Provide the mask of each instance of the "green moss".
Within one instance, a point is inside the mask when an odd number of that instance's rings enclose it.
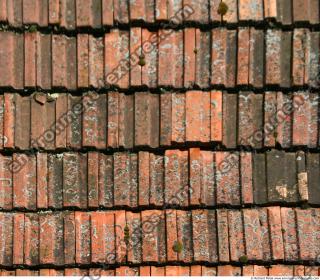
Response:
[[[220,2],[219,6],[217,11],[219,15],[223,16],[227,13],[228,9],[228,5],[226,3],[222,2]]]
[[[126,225],[124,229],[124,240],[126,244],[127,245],[128,245],[130,237],[130,234],[129,227]]]
[[[173,251],[177,253],[181,253],[183,249],[183,244],[181,242],[177,241],[175,241],[173,247],[172,246]]]
[[[241,264],[246,264],[248,261],[248,257],[245,255],[239,257],[239,262],[243,263]]]
[[[142,53],[139,57],[139,62],[138,63],[140,66],[144,66],[146,64],[145,59],[144,53],[143,55]]]
[[[37,31],[37,25],[31,25],[30,27],[29,25],[28,32],[29,32],[33,33]]]

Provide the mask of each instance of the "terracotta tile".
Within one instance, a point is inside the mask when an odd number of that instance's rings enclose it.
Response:
[[[261,230],[261,241],[262,247],[263,259],[266,261],[271,261],[271,245],[270,247],[271,242],[270,237],[271,235],[269,226],[268,221],[268,217],[267,208],[260,208],[258,209],[259,215],[259,222]]]
[[[104,56],[104,65],[105,83],[108,85],[115,85],[121,88],[127,88],[129,84],[129,72],[130,68],[129,59],[129,33],[126,31],[113,30],[109,33],[105,33],[104,44],[105,49]]]
[[[278,92],[277,95],[277,129],[276,131],[277,137],[276,141],[284,148],[289,147],[291,146],[292,132],[292,116],[290,108],[292,100],[292,95],[290,94],[285,94],[281,92]]]
[[[190,187],[190,199],[190,204],[193,205],[198,205],[201,203],[202,183],[202,161],[200,148],[191,148],[189,151],[189,165]]]
[[[23,19],[23,11],[22,0],[14,0],[10,1],[7,1],[7,16],[8,22],[11,26],[16,27],[21,27]]]
[[[115,253],[115,261],[119,263],[123,263],[126,262],[128,252],[130,249],[128,241],[128,232],[126,232],[126,215],[125,211],[116,211],[115,214],[115,238],[116,236],[115,243],[115,248],[114,250],[110,250],[110,256]],[[130,239],[130,228],[129,230],[129,241]]]
[[[166,276],[189,276],[190,272],[190,271],[189,267],[177,266],[166,266],[165,269]]]
[[[242,146],[251,146],[257,148],[261,148],[263,139],[263,117],[262,113],[263,109],[263,95],[254,93],[246,92],[240,92],[239,96],[238,105],[238,111],[239,109],[238,118],[238,144]]]
[[[87,171],[88,177],[87,175],[88,181],[88,207],[92,207],[97,208],[99,207],[99,154],[96,152],[89,152],[87,155],[88,160],[87,167]]]
[[[15,147],[21,150],[25,150],[29,149],[30,145],[30,139],[31,111],[31,105],[29,96],[20,96],[19,94],[15,94],[15,105],[16,109],[15,116]]]
[[[291,71],[292,67],[291,63],[292,59],[292,32],[290,31],[285,31],[287,32],[282,32],[281,41],[281,58],[280,56],[281,62],[280,66],[281,72],[281,82],[280,86],[283,87],[289,87],[291,86],[292,78]],[[286,3],[287,6],[286,11],[289,7],[291,3]],[[281,1],[281,3],[287,2],[289,1],[283,0],[285,1]]]
[[[160,127],[159,120],[159,104],[160,102],[159,95],[155,94],[145,93],[136,93],[135,96],[135,146],[149,146],[154,148],[159,146],[159,131]]]
[[[218,13],[219,3],[220,5],[221,0],[210,0],[210,21],[213,22],[220,22],[222,20],[222,16]],[[227,2],[225,1],[224,1],[225,3]]]
[[[296,153],[296,163],[298,182],[298,187],[297,187],[299,195],[299,199],[302,201],[306,201],[309,200],[309,196],[308,175],[306,165],[306,156],[304,152],[300,151]]]
[[[78,153],[64,153],[63,158],[63,203],[65,207],[87,208],[87,194],[87,155]]]
[[[162,155],[158,155],[151,153],[149,155],[150,160],[149,164],[150,180],[149,179],[150,187],[150,194],[149,203],[152,205],[162,206],[164,202],[164,158]]]
[[[142,236],[141,225],[142,227],[141,220],[141,214],[139,213],[126,212],[126,225],[128,226],[129,232],[129,238],[127,250],[127,259],[129,262],[136,263],[140,263],[142,260]],[[148,226],[148,223],[143,223]]]
[[[239,156],[238,152],[215,152],[216,169],[216,173],[217,195],[217,204],[240,205],[240,186],[239,163]]]
[[[230,255],[230,260],[235,262],[240,261],[241,257],[245,256],[244,232],[242,218],[242,214],[240,211],[236,210],[230,210],[226,213],[228,214],[229,233]]]
[[[0,21],[2,22],[6,22],[7,20],[7,0],[0,0]]]
[[[171,141],[181,143],[179,142],[184,142],[186,138],[186,125],[185,121],[186,117],[186,109],[185,105],[186,103],[186,99],[185,94],[181,93],[173,93],[172,96],[172,113],[171,118],[172,122],[171,129],[172,129],[171,134],[172,136]]]
[[[157,86],[158,82],[157,78],[158,76],[158,71],[157,67],[158,61],[158,35],[156,31],[152,31],[152,32],[147,29],[143,28],[142,31],[142,46],[141,46],[145,59],[145,64],[142,68],[142,85],[145,85],[151,88],[153,88]]]
[[[44,27],[48,26],[48,1],[45,1],[35,0],[33,1],[23,1],[23,23],[26,24],[37,24]]]
[[[273,84],[277,85],[281,84],[281,52],[282,32],[279,30],[273,30],[269,29],[266,33],[266,74],[265,72],[266,78],[266,84]]]
[[[31,141],[30,146],[35,148],[54,149],[55,147],[55,105],[55,101],[47,102],[48,96],[42,93],[36,93],[32,96],[31,103]],[[38,101],[43,99],[44,104]]]
[[[72,30],[75,29],[76,25],[76,5],[75,0],[61,0],[60,3],[59,8],[60,6],[60,26],[68,30]]]
[[[142,46],[142,29],[138,27],[134,27],[130,29],[130,86],[141,86],[142,82],[142,75],[143,63],[145,63],[145,58],[143,62],[143,59],[142,53],[143,53],[141,46]]]
[[[6,93],[4,93],[4,101],[3,105],[4,105],[3,126],[3,147],[6,148],[14,148],[14,142],[15,122],[15,109],[14,98],[14,94]]]
[[[74,264],[76,261],[76,238],[75,217],[75,213],[73,212],[67,212],[65,211],[63,216],[64,236],[64,263],[67,264]]]
[[[296,217],[295,212],[293,209],[289,208],[281,208],[281,220],[284,245],[284,256],[286,261],[293,261],[298,259],[298,243],[296,225]]]
[[[217,210],[217,231],[219,250],[218,248],[219,254],[219,261],[222,262],[229,262],[230,260],[229,245],[228,216],[228,210],[219,210],[221,209]]]
[[[6,141],[6,138],[4,134],[4,112],[5,114],[4,99],[5,93],[0,96],[0,149],[3,149],[4,142]]]
[[[63,219],[59,213],[55,214],[51,213],[44,213],[39,215],[39,219],[40,235],[39,239],[40,241],[40,251],[39,256],[41,264],[45,264],[60,265],[64,263],[63,252]]]
[[[101,26],[101,22],[102,16],[101,14],[102,2],[98,0],[91,0],[87,1],[83,0],[78,1],[78,0],[76,2],[76,21],[77,27],[83,27],[100,28]]]
[[[211,121],[210,125],[211,129],[211,141],[222,141],[222,99],[222,92],[220,91],[211,91],[211,102],[210,100],[211,106]]]
[[[227,4],[228,8],[227,14],[223,15],[223,21],[225,21],[228,23],[237,23],[238,21],[238,4],[236,0],[224,0],[223,2]]]
[[[210,142],[210,92],[188,91],[186,94],[186,141],[195,142]]]
[[[132,148],[134,144],[134,95],[127,95],[123,93],[117,93],[119,97],[119,112],[118,123],[119,129],[118,136],[119,146],[121,147],[128,148]]]
[[[240,27],[238,30],[238,50],[237,77],[237,84],[240,85],[245,85],[249,83],[249,55],[250,47],[249,49],[250,41],[250,29],[246,27]]]
[[[264,33],[262,30],[258,30],[253,28],[250,28],[250,53],[249,62],[250,60],[249,69],[249,84],[255,87],[259,87],[259,88],[263,86],[264,76],[264,58],[265,48],[264,37]]]
[[[253,165],[252,154],[248,152],[241,152],[240,155],[240,165],[241,171],[240,169],[241,185],[241,193],[242,197],[241,200],[243,204],[253,204],[254,200],[253,179]]]
[[[141,20],[142,20],[149,23],[153,23],[155,19],[154,16],[155,5],[155,1],[149,0],[138,0],[134,2],[130,2],[129,5],[130,21]]]
[[[239,3],[239,20],[242,21],[248,21],[250,20],[255,21],[259,21],[263,20],[263,0],[240,0]]]
[[[108,155],[102,154],[100,152],[99,157],[98,169],[99,171],[99,180],[98,184],[99,188],[99,206],[108,207],[112,207],[113,205],[113,157],[112,155]]]
[[[114,253],[115,249],[115,237],[114,233],[115,227],[114,214],[105,212],[93,212],[91,215],[91,251],[92,253],[91,262],[98,263],[115,263],[111,260],[108,257],[110,253]]]
[[[146,210],[141,213],[142,221],[142,259],[144,262],[149,261],[161,262],[165,261],[166,257],[165,240],[165,226],[164,213],[160,210]]]
[[[63,204],[63,154],[48,154],[48,205],[49,207],[58,208],[62,208]]]
[[[51,35],[37,33],[37,60],[36,58],[37,64],[37,71],[36,75],[37,79],[37,86],[38,86],[43,89],[51,89],[52,81],[52,56]]]
[[[254,276],[266,276],[270,275],[267,273],[269,273],[268,268],[264,267],[265,266],[254,265]]]
[[[314,231],[313,227],[313,223],[311,210],[305,210],[295,209],[297,224],[297,234],[299,243],[297,244],[299,247],[299,259],[304,260],[314,260],[316,256],[315,257],[314,242],[315,234],[317,234],[318,233]]]
[[[11,266],[13,263],[13,250],[12,252],[13,244],[13,217],[12,213],[0,213],[0,225],[1,223],[0,232],[0,243],[2,250],[1,249],[0,260],[0,264],[2,265]]]
[[[226,29],[224,28],[220,28],[216,29],[213,29],[211,35],[212,33],[212,37],[211,39],[212,43],[211,48],[211,83],[217,84],[220,85],[225,85],[226,83],[226,75],[227,67],[226,63],[227,42],[228,33]]]
[[[67,94],[60,93],[56,100],[55,105],[55,147],[58,148],[66,148],[68,120],[67,116],[68,108],[68,98]]]
[[[293,104],[297,104],[297,108],[293,110],[293,116],[292,139],[292,144],[297,146],[301,145],[306,146],[312,148],[317,146],[318,125],[317,124],[318,102],[318,99],[314,93],[307,93],[297,92],[293,94]]]
[[[176,220],[177,226],[177,239],[182,246],[182,251],[179,253],[178,251],[178,260],[183,262],[188,263],[192,262],[193,258],[192,259],[193,254],[192,245],[193,247],[191,235],[192,237],[192,220],[191,222],[192,217],[191,213],[192,212],[188,211],[177,210]],[[210,241],[214,241],[216,240],[212,240],[213,235],[212,235],[210,231],[209,235],[209,239]],[[209,220],[208,224],[212,223],[212,219],[209,219]],[[211,213],[207,216],[210,218],[212,213],[210,212]],[[210,249],[215,245],[213,243]]]
[[[309,17],[308,19],[309,12],[308,14],[308,2],[310,1],[293,0],[293,5],[292,3],[293,9],[293,18],[294,22],[304,21],[308,21]],[[314,8],[316,8],[315,6]]]
[[[171,144],[172,136],[172,93],[170,92],[166,92],[160,95],[160,145],[163,146],[168,146]]]
[[[275,147],[276,135],[277,119],[276,115],[277,111],[277,93],[275,92],[266,92],[264,96],[264,146],[269,147]]]
[[[186,28],[184,31],[184,65],[186,65],[189,67],[184,67],[184,87],[188,88],[194,86],[196,78],[196,55],[199,50],[200,53],[200,49],[198,50],[196,42],[196,30],[198,29],[192,28]]]
[[[48,157],[46,153],[37,153],[36,156],[36,176],[37,174],[36,182],[37,194],[36,192],[37,202],[37,208],[44,208],[42,209],[48,208],[48,161]]]
[[[113,4],[114,10],[113,8],[114,14],[114,21],[116,22],[126,24],[124,23],[129,23],[129,3],[128,3],[125,1],[119,0],[115,0]]]
[[[283,241],[282,233],[281,216],[280,207],[269,207],[268,210],[268,218],[271,237],[271,243],[272,259],[275,260],[284,260]]]
[[[88,275],[88,271],[86,269],[72,268],[65,268],[64,276],[86,276]]]
[[[242,269],[242,276],[254,276],[254,266],[252,265],[245,265],[247,266],[243,266]]]
[[[0,185],[0,208],[3,209],[7,210],[11,210],[13,205],[13,190],[12,171],[16,169],[14,168],[20,169],[20,165],[24,163],[17,163],[17,166],[12,160],[12,156],[8,156],[0,155],[0,172],[1,176]]]
[[[202,275],[200,276],[217,276],[217,268],[215,267],[208,267],[202,266]]]
[[[16,276],[26,276],[24,277],[38,276],[38,271],[23,269],[17,269],[16,272]]]
[[[304,83],[305,68],[307,47],[305,43],[309,35],[309,31],[306,29],[299,28],[301,29],[295,29],[293,33],[293,54],[292,69],[293,85],[303,85]]]
[[[218,266],[217,269],[217,275],[220,276],[240,276],[241,274],[241,267],[234,267],[230,265],[225,265],[221,266]]]
[[[89,93],[84,95],[82,100],[83,102],[83,119],[82,142],[82,146],[87,147],[94,147],[100,149],[106,148],[107,126],[106,122],[107,120],[107,98],[106,94]]]
[[[114,5],[113,1],[106,0],[102,0],[102,24],[105,26],[112,26],[114,22],[113,9],[114,11]]]
[[[278,2],[275,0],[264,0],[264,17],[265,19],[269,18],[272,19],[276,19],[278,16]]]
[[[89,86],[97,88],[103,87],[105,85],[104,80],[104,66],[103,62],[104,58],[104,45],[103,38],[97,38],[90,35],[89,38],[89,58],[88,62],[89,66]]]
[[[29,155],[27,156],[23,154],[18,154],[14,153],[13,156],[13,162],[23,162],[19,171],[13,173],[13,196],[14,198],[13,203],[13,207],[15,208],[28,209],[32,210],[36,209],[36,159],[34,155]]]
[[[116,272],[115,276],[138,276],[139,274],[139,267],[132,267],[122,266],[118,268],[116,268]]]
[[[236,128],[237,124],[237,99],[238,99],[236,94],[230,94],[225,92],[224,91],[222,99],[223,98],[222,102],[223,106],[222,111],[222,116],[229,116],[226,118],[222,117],[222,129],[223,127],[222,136],[222,143],[228,148],[235,148],[237,144]]]
[[[90,213],[82,212],[75,212],[75,228],[76,246],[75,250],[76,254],[76,258],[75,259],[77,264],[89,264],[91,260],[92,254],[90,249],[91,247],[91,238],[89,238],[90,234],[90,219],[91,221]]]
[[[180,246],[182,252],[184,250],[183,246],[178,239],[177,226],[177,210],[167,210],[165,211],[166,221],[166,229],[167,229],[166,233],[167,257],[167,261],[177,261],[178,259],[178,251],[176,247]]]
[[[184,6],[188,6],[187,5],[192,8],[194,12],[184,21],[192,21],[199,22],[203,24],[207,24],[209,21],[209,2],[205,0],[196,1],[192,0],[184,0],[183,3]]]
[[[139,276],[151,276],[151,267],[149,266],[143,266],[139,268]]]
[[[159,86],[168,86],[176,88],[181,88],[183,84],[183,34],[181,30],[177,31],[169,29],[167,30],[162,30],[158,32],[159,39],[158,74],[158,80]]]
[[[185,206],[189,205],[189,201],[188,194],[189,193],[188,186],[188,151],[170,150],[165,151],[165,157],[164,161],[165,165],[165,203],[171,205],[176,205]]]
[[[287,265],[277,265],[275,266],[271,266],[271,268],[269,268],[269,276],[292,276],[293,274],[293,266]]]
[[[266,180],[266,166],[265,155],[262,153],[258,154],[254,154],[252,155],[253,163],[253,186],[254,202],[260,204],[267,203],[268,199]]]
[[[82,97],[78,96],[76,96],[68,95],[68,110],[69,114],[73,116],[69,122],[68,121],[67,132],[67,147],[74,148],[79,148],[81,147],[82,139],[82,132],[81,134],[82,128]]]
[[[176,1],[170,0],[166,2],[162,0],[156,0],[156,19],[159,20],[169,20],[174,18],[174,24],[178,24],[182,22],[182,17],[180,16],[175,17],[175,16],[178,12],[182,10],[182,2],[184,1],[180,0]]]
[[[37,74],[36,61],[37,37],[37,33],[25,33],[24,36],[24,86],[27,87],[35,87],[36,85],[36,77],[37,79],[36,72]]]
[[[115,205],[123,206],[123,205],[132,207],[137,206],[138,201],[137,200],[137,154],[121,153],[115,153],[114,156],[114,201]]]
[[[168,18],[167,9],[167,1],[163,0],[156,0],[155,3],[155,11],[156,19],[159,20],[166,20]]]
[[[218,246],[216,221],[217,221],[214,210],[192,210],[192,227],[193,233],[192,231],[193,237],[193,254],[194,261],[204,261],[217,262],[218,258]]]
[[[1,276],[16,276],[16,271],[15,270],[11,271],[1,270]]]
[[[15,214],[13,217],[13,244],[12,248],[13,252],[13,264],[24,264],[24,240],[25,222],[25,218],[23,213],[18,213],[20,214]]]
[[[316,62],[319,60],[319,55],[320,57],[319,51],[320,51],[318,47],[320,41],[320,37],[319,32],[311,32],[307,37],[306,46],[307,44],[306,51],[306,56],[305,54],[306,63],[305,68],[304,83],[309,85],[312,87],[316,87],[319,83],[319,77],[317,74],[319,71],[319,67]]]
[[[195,84],[202,88],[206,88],[209,87],[210,71],[209,73],[210,65],[210,38],[211,36],[209,32],[201,32],[200,29],[196,29],[196,36],[195,57],[196,61],[195,74]]]
[[[76,51],[76,39],[67,37],[62,35],[52,35],[52,76],[53,74],[52,83],[52,87],[61,87],[69,89],[76,89],[76,67],[77,63],[76,58],[77,60]]]
[[[59,24],[60,22],[60,0],[48,0],[48,18],[49,24]]]
[[[246,249],[246,255],[249,260],[263,260],[263,253],[262,240],[261,240],[263,235],[262,228],[260,224],[260,219],[258,210],[254,209],[244,209],[243,212],[244,229]]]
[[[24,258],[24,264],[29,265],[38,265],[39,263],[40,253],[39,248],[40,250],[39,244],[41,228],[40,225],[39,215],[34,213],[27,213],[26,215],[25,213],[24,228],[24,252],[23,250]],[[58,246],[57,245],[54,249],[58,250]],[[58,239],[58,235],[56,238]]]
[[[319,276],[319,266],[307,266],[309,267],[305,267],[305,276]]]
[[[77,34],[77,86],[81,88],[85,88],[89,86],[89,35],[87,34]]]
[[[151,266],[151,276],[165,276],[165,267],[161,267]]]
[[[139,190],[139,205],[145,205],[143,206],[149,205],[150,189],[149,190],[150,178],[150,164],[149,166],[150,158],[150,153],[148,152],[141,151],[138,153],[138,157],[139,163],[138,161],[139,171],[139,184],[138,182]]]

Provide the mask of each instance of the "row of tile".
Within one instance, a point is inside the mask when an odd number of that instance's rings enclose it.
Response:
[[[205,24],[212,22],[220,22],[222,19],[229,23],[237,23],[240,21],[261,21],[271,19],[275,20],[285,25],[289,25],[297,22],[307,22],[311,24],[319,24],[319,0],[313,0],[308,1],[300,0],[226,0],[196,0],[137,0],[133,1],[117,0],[0,0],[1,6],[0,21],[7,22],[12,26],[16,27],[20,27],[24,24],[36,24],[42,27],[53,25],[57,25],[68,30],[73,30],[80,27],[99,28],[103,26],[112,26],[118,24],[127,24],[137,21],[152,23],[171,20],[175,23],[194,22]],[[182,15],[180,10],[188,8]]]
[[[265,147],[272,148],[279,145],[283,148],[300,147],[317,148],[320,144],[318,119],[319,103],[319,93],[301,92],[288,93],[276,92],[269,92],[256,94],[251,92],[241,92],[237,94],[218,91],[188,91],[184,93],[164,92],[160,95],[146,92],[138,92],[129,95],[117,92],[110,92],[105,94],[85,93],[81,96],[69,94],[54,94],[34,93],[31,97],[7,92],[0,96],[0,150],[9,149],[22,150],[26,151],[32,149],[44,150],[94,148],[99,150],[124,148],[145,147],[155,148],[164,147],[184,147],[197,143],[208,146],[213,144],[233,149],[237,147],[250,147],[256,149]]]
[[[315,208],[304,210],[297,208],[268,207],[264,208],[233,210],[220,209],[216,210],[194,210],[190,211],[176,210],[147,210],[135,213],[121,210],[115,211],[93,212],[68,212],[14,213],[0,213],[0,243],[2,249],[0,253],[0,265],[6,266],[19,265],[68,265],[75,264],[82,265],[94,263],[112,264],[121,263],[135,263],[140,264],[148,262],[163,263],[178,261],[185,263],[200,262],[220,263],[237,262],[243,263],[261,261],[267,262],[280,261],[292,262],[297,261],[318,261],[320,250],[320,209]]]
[[[54,208],[54,209],[69,208],[89,209],[121,207],[153,207],[176,206],[182,207],[195,206],[201,207],[230,205],[231,206],[294,203],[303,203],[308,202],[312,205],[320,205],[320,157],[318,153],[308,153],[300,152],[294,153],[274,150],[266,153],[232,152],[221,152],[203,151],[197,148],[193,148],[188,151],[174,150],[168,150],[162,155],[145,152],[134,153],[120,152],[110,155],[94,152],[53,154],[39,153],[35,155],[17,154],[0,157],[1,172],[0,185],[0,207],[7,210],[18,209],[32,210]]]
[[[26,269],[6,270],[0,270],[0,275],[3,276],[319,276],[320,274],[318,266],[288,265],[274,265],[267,267],[256,265],[249,265],[241,267],[226,265],[211,267],[196,265],[190,266],[164,266],[160,267],[152,266],[145,266],[135,267],[121,266],[115,269],[104,269],[98,268],[82,269],[76,268],[54,269],[48,269],[30,270]]]
[[[201,31],[195,28],[186,28],[182,30],[163,29],[158,32],[136,27],[126,31],[112,30],[103,37],[96,37],[86,34],[79,34],[75,37],[67,37],[63,35],[57,35],[34,33],[17,34],[12,32],[0,32],[0,87],[10,87],[21,90],[25,87],[39,87],[43,89],[60,88],[71,90],[91,87],[98,88],[116,86],[125,89],[134,86],[189,88],[196,85],[202,88],[207,88],[212,85],[224,86],[230,88],[241,85],[248,85],[258,88],[268,85],[274,85],[285,87],[309,85],[316,88],[319,84],[319,32],[312,32],[307,29],[299,28],[293,31],[281,31],[276,29],[260,30],[253,28],[238,28],[238,30],[228,30],[224,28],[215,28],[210,31]]]

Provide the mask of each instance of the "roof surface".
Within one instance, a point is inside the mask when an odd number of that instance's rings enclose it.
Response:
[[[130,276],[261,276],[320,275],[320,132],[319,122],[320,24],[320,0],[33,0],[0,0],[0,275],[7,276],[79,276],[83,275]]]

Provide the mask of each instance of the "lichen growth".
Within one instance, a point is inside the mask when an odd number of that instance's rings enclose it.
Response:
[[[33,33],[37,31],[37,25],[30,25],[28,29],[28,33],[29,32]]]
[[[228,9],[228,5],[226,3],[222,2],[221,1],[218,7],[218,10],[217,11],[219,15],[223,16],[227,13]]]
[[[173,247],[172,246],[173,251],[177,253],[181,253],[183,249],[183,244],[181,242],[177,241],[175,241]]]

